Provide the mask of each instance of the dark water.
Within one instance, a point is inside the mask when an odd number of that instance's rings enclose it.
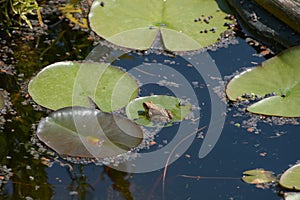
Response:
[[[1,87],[11,93],[10,98],[16,113],[9,113],[5,116],[8,120],[5,124],[5,129],[0,134],[0,138],[2,142],[0,157],[1,164],[11,168],[14,174],[8,183],[1,187],[1,199],[25,199],[30,197],[35,199],[175,199],[281,199],[277,194],[280,189],[273,185],[268,189],[260,189],[241,181],[242,172],[249,169],[262,168],[280,174],[298,159],[299,146],[297,141],[300,141],[299,125],[285,125],[281,126],[258,123],[259,134],[251,133],[245,128],[236,127],[232,124],[246,122],[250,124],[251,116],[247,115],[235,116],[239,111],[233,106],[228,105],[226,120],[221,136],[212,151],[202,159],[198,158],[198,153],[204,139],[196,136],[188,150],[172,164],[168,166],[164,184],[162,179],[163,169],[145,173],[126,173],[103,166],[71,164],[62,159],[41,154],[37,158],[33,152],[37,151],[38,147],[30,142],[34,133],[32,125],[38,122],[47,113],[34,110],[29,100],[23,97],[26,90],[18,82],[17,78],[5,75],[6,81],[1,81]],[[86,41],[87,35],[79,31],[74,33],[63,23],[51,28],[48,37],[39,40],[56,40],[55,44],[50,48],[41,43],[39,48],[35,49],[32,44],[23,44],[32,54],[28,55],[27,60],[19,60],[16,67],[19,73],[23,73],[25,78],[29,79],[45,65],[62,60],[74,60],[84,59],[93,48],[90,42]],[[129,71],[144,62],[159,63],[169,66],[185,77],[193,88],[197,97],[197,102],[191,102],[200,106],[200,117],[199,128],[209,124],[211,115],[211,101],[205,81],[193,66],[188,66],[188,62],[179,56],[172,58],[166,55],[149,54],[143,55],[128,53],[113,63]],[[230,75],[244,67],[250,67],[262,62],[265,58],[256,56],[256,51],[242,39],[238,38],[239,43],[230,45],[226,48],[221,48],[216,51],[210,51],[209,55],[213,59],[223,78]],[[175,125],[164,129],[156,137],[157,144],[148,151],[155,151],[160,145],[164,146],[173,139],[179,125]],[[173,94],[172,89],[152,83],[141,87],[140,95],[144,96],[152,94]],[[139,74],[135,72],[136,78],[143,82],[143,73]],[[203,129],[204,136],[207,129]],[[200,176],[199,180],[194,176]],[[21,48],[22,44],[17,47]]]

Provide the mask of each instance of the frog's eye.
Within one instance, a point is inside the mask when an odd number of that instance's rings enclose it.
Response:
[[[149,109],[146,102],[142,102],[144,103],[142,104],[145,110],[148,110]]]

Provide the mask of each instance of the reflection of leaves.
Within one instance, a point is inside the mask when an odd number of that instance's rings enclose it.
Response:
[[[78,196],[78,199],[89,199],[90,194],[95,188],[90,184],[89,184],[86,176],[84,173],[82,165],[76,165],[74,166],[74,171],[71,171],[69,171],[70,179],[72,180],[69,185],[68,188],[70,190],[70,194],[74,193],[75,194]],[[78,168],[78,174],[77,172],[73,172],[76,171],[77,171]]]
[[[0,89],[0,112],[1,114],[1,110],[4,108],[5,104],[4,93],[5,92],[1,90],[1,87]]]
[[[252,170],[244,171],[243,174],[244,176],[242,178],[243,181],[250,184],[259,184],[272,182],[276,180],[276,177],[272,174],[274,173],[270,171],[266,171],[263,169],[256,169]]]
[[[284,172],[281,176],[279,183],[284,187],[289,189],[300,190],[300,164],[296,164]]]
[[[59,7],[58,9],[64,14],[66,18],[67,18],[72,22],[75,24],[76,24],[82,28],[88,28],[88,23],[86,18],[76,18],[75,15],[78,14],[82,14],[82,11],[80,7],[77,7],[73,4],[67,4],[67,5]]]
[[[216,43],[221,33],[228,29],[223,24],[231,20],[224,19],[226,14],[221,11],[215,1],[195,0],[184,1],[182,0],[169,0],[165,1],[159,0],[152,1],[146,0],[123,0],[107,1],[102,5],[100,0],[93,1],[89,18],[91,27],[96,33],[105,39],[117,45],[129,48],[144,50],[149,49],[155,40],[160,39],[166,49],[173,51],[184,51],[201,49]]]
[[[103,158],[115,156],[129,151],[140,144],[143,138],[143,133],[140,127],[133,122],[125,118],[116,115],[82,107],[70,107],[58,110],[52,113],[47,117],[40,121],[37,131],[37,135],[41,141],[57,152],[62,155],[91,158]]]
[[[236,76],[228,83],[226,92],[229,99],[235,101],[241,98],[243,94],[254,94],[263,97],[268,94],[274,93],[277,94],[259,101],[248,107],[247,110],[254,113],[276,116],[295,117],[300,117],[300,67],[299,63],[300,47],[296,47],[287,50],[279,55],[268,60],[262,63],[262,65],[248,70]]]
[[[129,200],[133,200],[133,197],[130,190],[130,183],[126,176],[128,176],[128,173],[120,171],[118,171],[112,168],[107,167],[106,166],[104,171],[106,175],[107,174],[113,182],[113,190],[112,192],[113,194],[109,194],[113,197],[111,198],[114,199],[116,198],[114,194],[116,191],[118,191],[122,194],[124,199]]]
[[[11,98],[13,101],[14,108],[18,111],[18,116],[11,115],[11,113],[7,113],[6,118],[11,120],[11,123],[6,123],[5,128],[1,134],[0,140],[5,140],[6,146],[5,151],[1,163],[7,165],[7,167],[12,169],[13,175],[11,178],[11,182],[13,190],[13,193],[9,193],[7,199],[22,199],[27,196],[36,199],[50,199],[53,193],[52,187],[47,182],[47,174],[45,170],[46,166],[40,162],[39,157],[35,152],[33,147],[30,141],[32,133],[31,127],[36,121],[40,119],[42,114],[38,112],[34,112],[31,105],[28,106],[20,104],[25,100],[19,94],[11,93]],[[12,129],[15,132],[12,134]]]

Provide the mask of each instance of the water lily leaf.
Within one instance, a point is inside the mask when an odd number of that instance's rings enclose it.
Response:
[[[99,0],[95,0],[90,10],[89,19],[91,28],[99,35],[110,42],[120,46],[134,49],[145,50],[151,47],[155,39],[161,39],[165,48],[171,51],[180,51],[197,50],[211,45],[217,42],[221,33],[227,30],[227,26],[223,24],[231,20],[226,19],[226,14],[219,9],[218,5],[215,1],[195,0],[184,1],[180,0],[109,0],[103,1]]]
[[[81,107],[68,107],[56,111],[52,113],[47,117],[41,120],[38,126],[37,133],[38,138],[59,154],[62,155],[91,158],[102,158],[115,156],[129,151],[133,148],[138,146],[142,141],[143,137],[143,133],[140,127],[130,120],[113,114],[102,112],[98,110]]]
[[[297,164],[287,170],[282,174],[280,179],[279,182],[282,186],[289,189],[300,190],[300,164]]]
[[[274,173],[270,171],[266,171],[263,169],[255,169],[253,170],[248,170],[244,172],[243,173],[244,176],[242,178],[243,181],[250,184],[260,184],[272,182],[276,180],[276,177],[272,174]]]
[[[165,109],[171,113],[172,117],[171,119],[170,117],[168,123],[164,124],[167,126],[171,124],[169,123],[181,121],[191,112],[191,107],[193,106],[189,103],[175,97],[164,95],[152,95],[154,96],[149,96],[137,98],[130,102],[126,107],[126,113],[128,117],[129,118],[135,120],[136,123],[142,125],[150,127],[153,127],[159,125],[163,125],[150,120],[144,107],[143,108],[143,103],[147,102],[151,102],[157,106],[161,109]]]
[[[299,193],[295,192],[285,192],[284,195],[284,200],[299,200],[300,198],[300,193],[298,192]]]
[[[226,92],[229,99],[235,101],[240,98],[244,93],[249,94],[253,93],[263,98],[267,94],[275,93],[276,95],[265,98],[247,108],[248,111],[255,113],[274,116],[295,117],[300,117],[300,67],[299,63],[300,47],[296,47],[287,50],[279,55],[268,60],[262,63],[262,65],[248,70],[236,76],[228,83]]]
[[[66,61],[68,62],[59,62],[48,66],[41,71],[33,78],[29,84],[29,92],[34,101],[43,106],[50,109],[55,110],[65,107],[72,106],[81,106],[90,107],[90,105],[88,97],[90,97],[102,111],[110,112],[122,108],[130,101],[136,97],[138,93],[138,86],[135,80],[126,73],[116,68],[103,63],[86,63],[72,62]]]

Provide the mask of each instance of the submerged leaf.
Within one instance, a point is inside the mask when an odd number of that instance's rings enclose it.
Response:
[[[0,89],[0,110],[2,110],[4,108],[5,104],[5,99],[3,91]]]
[[[155,40],[159,39],[167,50],[174,51],[180,51],[197,50],[211,45],[217,42],[222,32],[226,31],[228,27],[223,25],[230,19],[225,19],[226,14],[219,9],[218,5],[215,1],[197,0],[188,0],[190,1],[177,0],[106,0],[104,4],[101,0],[94,0],[89,16],[90,25],[96,33],[108,41],[120,46],[134,49],[145,50],[151,47]]]
[[[148,126],[150,127],[158,125],[158,124],[153,121],[151,121],[147,115],[147,113],[144,107],[143,108],[143,103],[148,102],[150,101],[161,109],[166,109],[173,116],[168,119],[170,120],[164,120],[166,121],[160,120],[163,122],[170,122],[164,125],[170,125],[171,122],[175,122],[182,121],[191,111],[191,104],[184,101],[175,97],[163,95],[154,95],[152,96],[141,97],[136,99],[135,99],[128,104],[126,108],[126,113],[128,117],[128,118],[133,119],[136,121],[135,122],[141,125]]]
[[[276,177],[272,174],[274,173],[270,171],[266,171],[263,169],[253,169],[255,170],[250,170],[243,172],[244,177],[243,175],[242,179],[243,181],[250,184],[260,184],[272,182],[276,180]]]
[[[226,91],[228,98],[233,101],[241,98],[243,94],[254,94],[263,97],[266,95],[274,93],[269,97],[265,98],[247,108],[248,111],[255,113],[274,116],[295,117],[300,117],[300,67],[299,63],[300,47],[296,47],[287,50],[277,56],[262,63],[262,65],[248,70],[236,76],[228,83]]]
[[[59,154],[62,155],[91,158],[103,158],[115,156],[129,151],[138,146],[143,141],[143,133],[140,127],[130,120],[116,115],[82,107],[69,107],[58,110],[52,113],[47,117],[41,120],[38,126],[37,133],[38,138]]]
[[[67,18],[72,22],[75,24],[76,24],[82,28],[88,28],[88,23],[86,18],[81,18],[77,17],[76,19],[75,15],[78,14],[82,14],[82,11],[80,7],[77,7],[73,4],[67,4],[67,5],[59,7],[58,10],[62,12],[65,16]]]
[[[287,170],[282,174],[280,179],[279,182],[282,186],[289,189],[300,190],[300,164],[297,164]]]
[[[130,101],[136,97],[138,92],[138,87],[136,81],[126,73],[116,68],[103,63],[82,63],[65,61],[67,62],[59,62],[48,66],[38,73],[30,82],[28,88],[30,94],[34,101],[43,106],[50,109],[55,110],[65,107],[72,106],[81,106],[90,107],[88,97],[90,97],[102,111],[110,112],[122,108]]]

